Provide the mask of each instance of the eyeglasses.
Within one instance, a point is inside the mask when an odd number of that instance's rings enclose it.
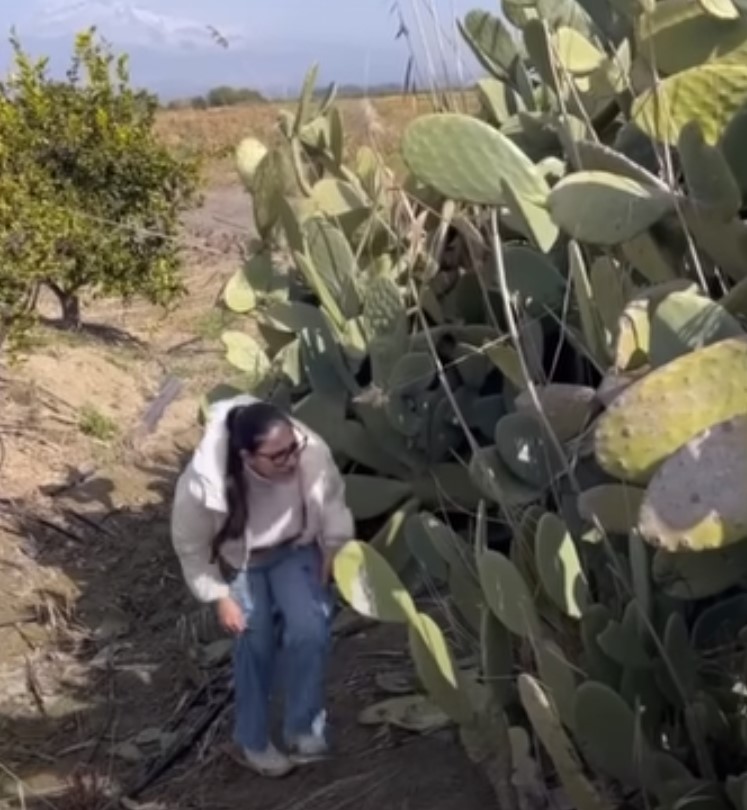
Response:
[[[304,435],[299,438],[297,436],[287,447],[272,453],[265,453],[257,452],[255,455],[266,459],[276,466],[282,466],[293,457],[301,454],[308,444],[308,437]]]

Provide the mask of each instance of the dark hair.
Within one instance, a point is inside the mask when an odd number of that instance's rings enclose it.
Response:
[[[245,530],[248,517],[247,483],[241,452],[246,451],[253,453],[258,449],[271,430],[279,424],[291,424],[289,419],[280,409],[269,403],[259,402],[245,406],[237,406],[229,412],[226,421],[228,433],[228,444],[225,475],[228,512],[225,522],[212,541],[212,551],[211,562],[215,562],[221,545],[228,540],[239,538]]]

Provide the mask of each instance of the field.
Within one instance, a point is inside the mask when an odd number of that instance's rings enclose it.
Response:
[[[210,182],[220,182],[232,177],[231,156],[236,145],[243,137],[252,136],[269,143],[275,136],[274,130],[278,114],[284,106],[269,103],[203,110],[186,109],[162,111],[159,115],[158,132],[164,141],[175,148],[204,156],[208,165]],[[397,158],[401,133],[409,121],[432,108],[431,98],[426,95],[404,95],[376,97],[369,99],[341,99],[339,106],[348,138],[347,147],[349,154],[354,154],[358,147],[364,144],[376,146],[396,170],[400,165]],[[454,103],[473,107],[475,102],[473,95],[454,97]]]
[[[209,385],[233,378],[217,339],[233,319],[213,306],[223,284],[238,265],[252,230],[250,200],[232,176],[230,152],[241,135],[271,136],[276,108],[265,105],[205,112],[163,112],[158,131],[171,145],[205,153],[208,169],[204,205],[185,217],[183,233],[189,296],[169,315],[142,303],[126,309],[111,301],[87,302],[84,329],[78,334],[61,333],[52,322],[53,310],[42,301],[43,322],[35,334],[32,349],[18,364],[0,368],[0,806],[94,810],[105,806],[112,787],[148,785],[135,795],[143,807],[173,810],[235,808],[250,802],[253,810],[375,808],[386,806],[416,810],[470,810],[489,805],[492,792],[451,736],[412,737],[357,725],[356,714],[380,695],[374,682],[377,672],[407,668],[401,634],[386,627],[339,634],[330,685],[332,719],[338,758],[279,783],[264,783],[233,764],[219,751],[231,724],[225,641],[186,592],[169,543],[168,517],[174,478],[200,434],[196,419],[200,397]],[[361,101],[343,103],[351,150],[373,135],[380,148],[392,154],[404,124],[428,102],[422,99],[394,98],[371,101],[375,117]],[[175,742],[181,744],[180,757],[158,774],[149,769]]]

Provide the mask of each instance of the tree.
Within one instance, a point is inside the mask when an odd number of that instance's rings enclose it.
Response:
[[[5,332],[21,323],[42,284],[58,297],[66,326],[80,325],[80,293],[116,296],[126,300],[139,295],[157,304],[170,304],[182,291],[178,230],[181,213],[193,204],[199,180],[196,162],[173,155],[156,138],[153,127],[158,102],[152,94],[131,88],[126,55],[116,57],[95,39],[95,28],[77,36],[72,62],[64,81],[52,79],[47,72],[47,59],[30,60],[14,37],[15,67],[7,80],[0,84],[0,317]]]

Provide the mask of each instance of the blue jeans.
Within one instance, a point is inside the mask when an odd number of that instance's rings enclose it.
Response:
[[[235,642],[233,659],[236,703],[235,712],[234,741],[240,746],[255,752],[265,750],[269,741],[269,705],[276,671],[277,647],[281,646],[282,682],[284,697],[284,737],[287,744],[302,735],[323,736],[325,723],[324,690],[327,657],[331,638],[331,594],[321,581],[321,555],[317,546],[295,548],[288,546],[265,552],[260,560],[251,563],[247,571],[241,571],[231,585],[232,598],[242,607],[247,621],[247,628]],[[281,635],[278,639],[276,618],[280,619]]]

